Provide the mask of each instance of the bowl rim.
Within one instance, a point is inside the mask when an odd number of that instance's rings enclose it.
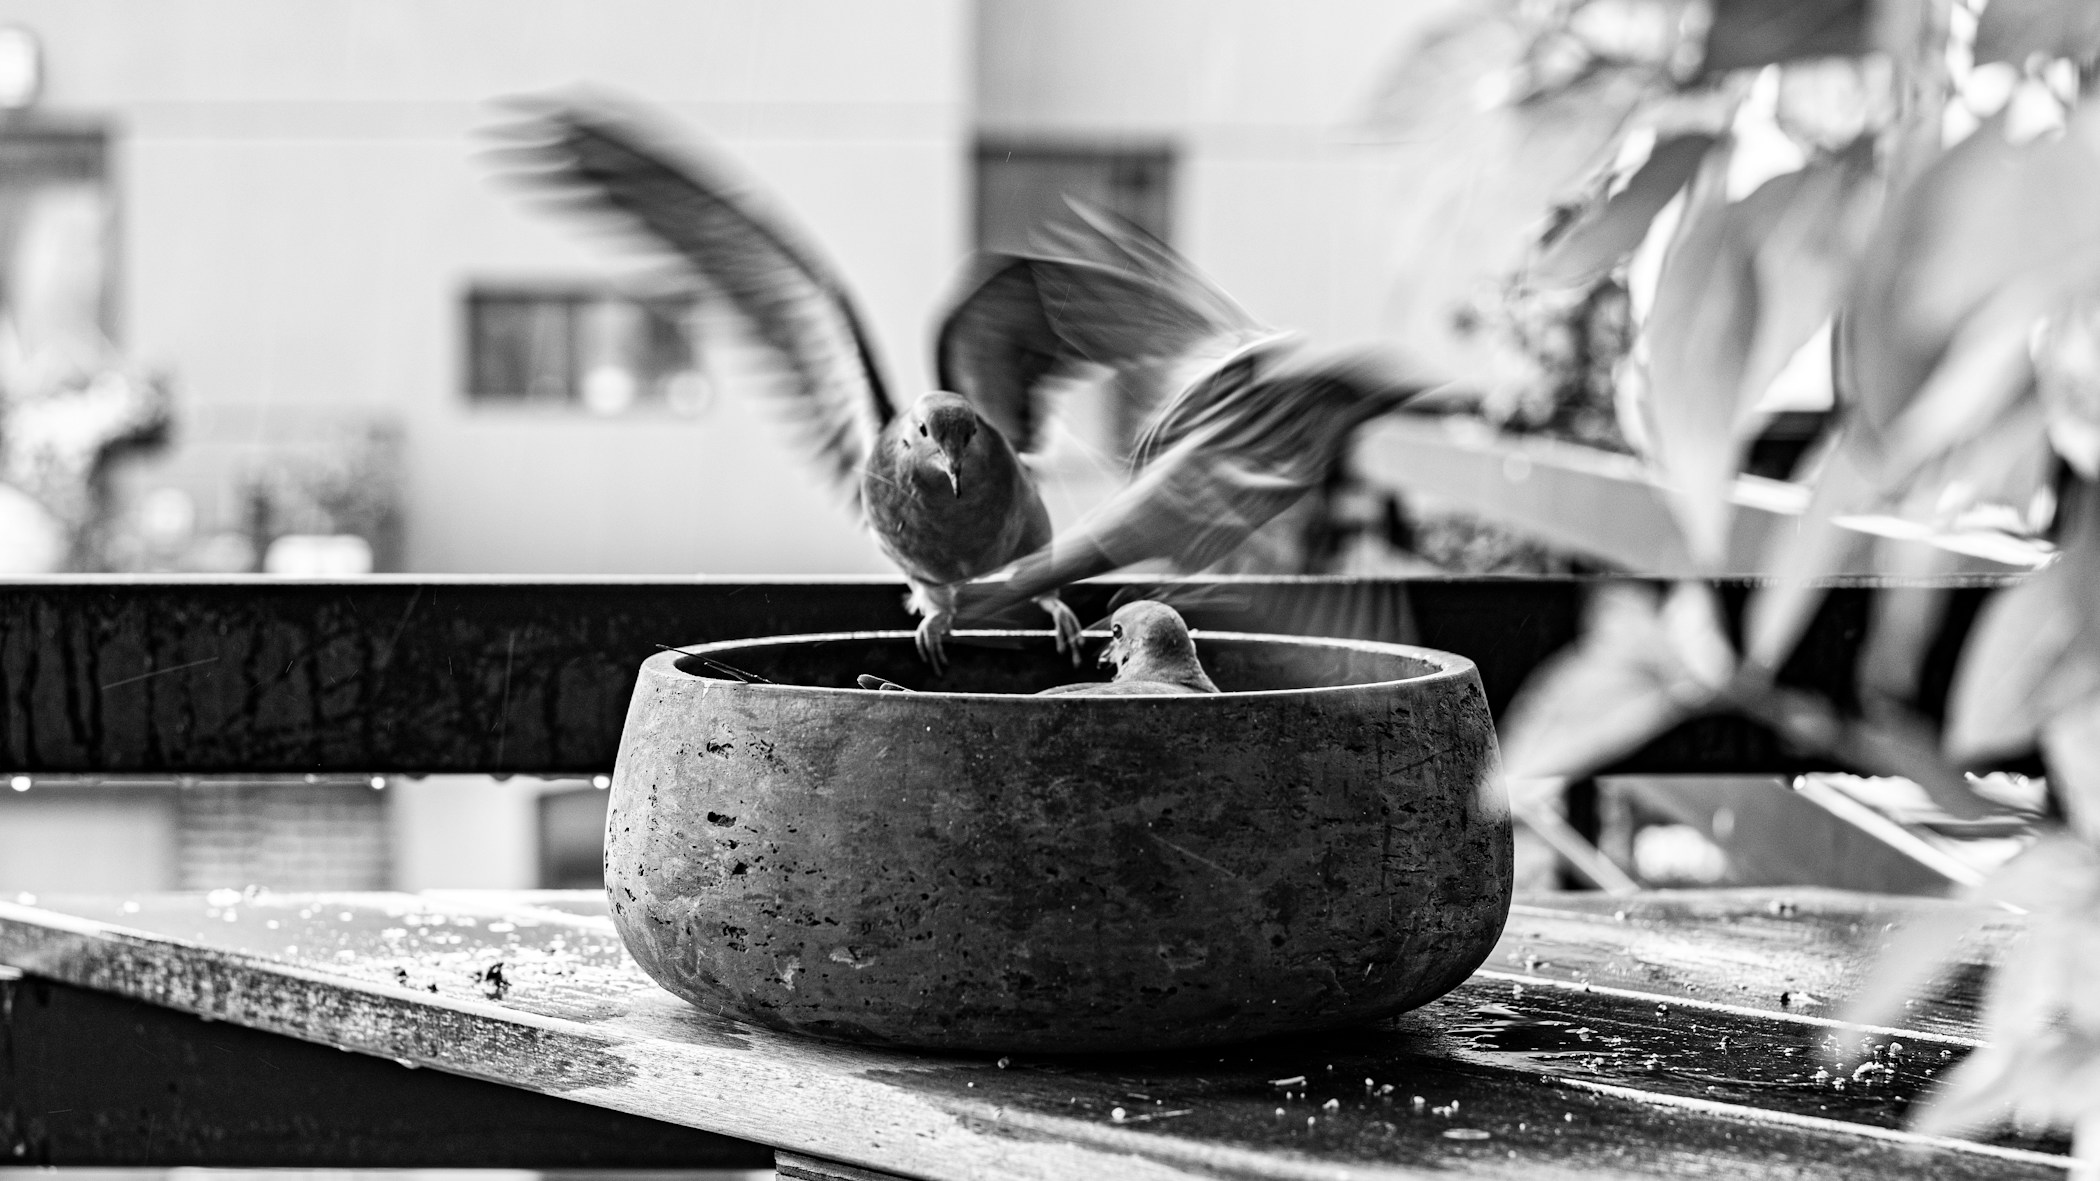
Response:
[[[1321,647],[1407,657],[1435,666],[1430,671],[1414,676],[1349,684],[1178,695],[1119,695],[968,692],[948,690],[914,690],[908,693],[885,693],[858,688],[753,682],[703,676],[677,668],[678,659],[696,655],[711,655],[764,644],[857,641],[912,641],[916,632],[905,629],[868,630],[745,637],[663,649],[644,660],[640,673],[773,695],[788,693],[859,696],[901,701],[916,699],[1066,703],[1208,703],[1341,694],[1405,686],[1431,686],[1478,677],[1477,665],[1471,658],[1445,650],[1417,645],[1340,637],[1191,629],[1192,639]],[[955,629],[950,639],[1052,638],[1050,629]]]

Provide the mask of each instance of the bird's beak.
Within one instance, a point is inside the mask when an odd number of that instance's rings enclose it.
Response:
[[[944,451],[938,452],[934,463],[948,477],[954,495],[960,497],[960,485],[959,458]]]
[[[1097,666],[1119,666],[1118,652],[1119,646],[1116,641],[1112,640],[1109,644],[1105,646],[1097,658]]]

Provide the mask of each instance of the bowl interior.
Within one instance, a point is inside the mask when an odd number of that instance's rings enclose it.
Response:
[[[782,685],[857,689],[856,676],[869,673],[919,691],[1030,695],[1052,686],[1107,679],[1112,671],[1095,663],[1105,641],[1089,636],[1079,667],[1055,651],[1048,632],[956,632],[947,641],[948,668],[938,676],[919,658],[909,631],[802,637],[781,637],[708,645],[702,651],[714,661]],[[1282,636],[1198,632],[1194,636],[1202,663],[1214,681],[1226,692],[1293,690],[1367,684],[1429,676],[1447,671],[1445,665],[1394,645]],[[735,680],[735,676],[690,655],[677,658],[674,666],[688,675]]]

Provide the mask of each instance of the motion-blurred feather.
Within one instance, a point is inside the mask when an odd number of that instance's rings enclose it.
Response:
[[[520,146],[508,154],[517,178],[555,192],[572,208],[611,210],[670,252],[715,289],[777,355],[788,376],[789,405],[806,426],[811,451],[830,476],[848,487],[886,555],[899,565],[911,587],[910,606],[923,617],[917,637],[921,654],[938,668],[953,612],[952,586],[1000,568],[1050,540],[1050,520],[1031,474],[1021,466],[1005,432],[1032,437],[1042,378],[1068,359],[1030,286],[1035,277],[995,275],[964,294],[945,315],[935,345],[942,376],[966,396],[936,390],[899,415],[890,401],[871,340],[841,280],[721,165],[662,145],[631,116],[571,103],[525,103],[529,118],[504,133]],[[1059,647],[1077,655],[1079,621],[1050,588],[1032,597],[1052,616]],[[1130,282],[1110,274],[1109,286]]]
[[[1286,342],[1272,342],[1244,352],[1178,397],[1163,410],[1138,452],[1147,461],[1131,483],[1044,549],[1021,559],[1002,581],[988,582],[964,597],[967,607],[987,610],[1132,563],[1163,558],[1186,570],[1202,569],[1229,553],[1260,526],[1321,485],[1359,425],[1371,418],[1403,407],[1431,386],[1428,379],[1395,358],[1367,352],[1336,356],[1308,355]]]
[[[598,102],[589,105],[535,100],[516,104],[526,119],[495,132],[516,146],[499,157],[513,165],[512,178],[549,191],[570,209],[615,213],[647,240],[668,250],[716,291],[771,351],[786,371],[787,408],[798,424],[805,445],[833,482],[855,495],[871,438],[896,414],[874,345],[843,281],[784,222],[766,211],[761,198],[718,161],[668,145],[635,117]]]

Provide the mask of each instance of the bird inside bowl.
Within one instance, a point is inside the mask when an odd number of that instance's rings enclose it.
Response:
[[[1041,695],[1081,695],[1092,696],[1213,694],[1221,691],[1204,671],[1184,620],[1174,608],[1154,600],[1136,600],[1121,606],[1110,619],[1110,641],[1098,660],[1101,665],[1113,665],[1116,671],[1110,681],[1063,685],[1042,691]]]

